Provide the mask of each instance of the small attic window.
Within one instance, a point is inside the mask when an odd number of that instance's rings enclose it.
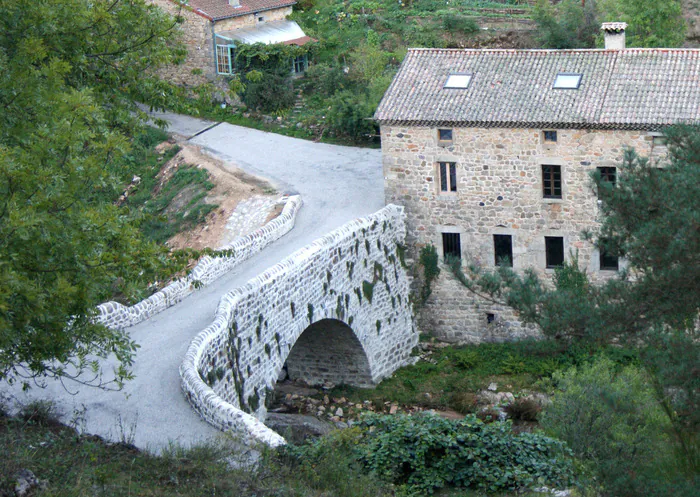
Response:
[[[560,73],[556,76],[553,88],[556,89],[578,89],[582,78],[582,74],[570,73]]]
[[[450,74],[447,79],[443,87],[445,89],[466,89],[470,84],[472,78],[472,74]]]

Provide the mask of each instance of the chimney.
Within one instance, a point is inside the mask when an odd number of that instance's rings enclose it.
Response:
[[[240,4],[240,0],[228,0],[229,5],[235,8],[239,8],[241,6]]]
[[[607,22],[602,24],[601,30],[604,32],[605,46],[605,50],[622,50],[626,48],[625,29],[627,28],[627,24],[623,22]]]

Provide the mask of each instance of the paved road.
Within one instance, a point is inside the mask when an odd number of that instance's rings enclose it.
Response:
[[[69,384],[79,392],[71,396],[58,382],[52,382],[44,389],[34,388],[28,393],[1,387],[22,402],[37,398],[53,399],[69,421],[77,408],[86,407],[85,431],[117,440],[128,437],[139,447],[157,452],[172,442],[187,446],[220,435],[217,430],[202,421],[186,402],[180,388],[178,368],[192,338],[211,322],[220,297],[228,291],[244,283],[283,258],[328,232],[355,218],[374,212],[384,206],[380,151],[314,143],[227,124],[216,125],[187,117],[159,114],[171,123],[169,131],[188,137],[195,135],[191,140],[216,156],[237,165],[248,172],[268,179],[283,193],[301,193],[304,203],[292,231],[232,272],[147,321],[129,329],[131,336],[140,346],[133,369],[136,376],[121,392],[106,392]]]

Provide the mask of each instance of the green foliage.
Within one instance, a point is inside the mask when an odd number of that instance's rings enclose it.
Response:
[[[326,115],[326,123],[329,129],[333,131],[336,136],[346,136],[358,140],[366,139],[369,135],[373,135],[377,133],[377,124],[370,118],[377,106],[371,103],[365,94],[359,94],[346,90],[337,92],[327,101],[328,107],[328,111]]]
[[[479,25],[471,18],[459,15],[448,14],[448,15],[443,16],[442,21],[443,27],[448,31],[458,31],[467,34],[473,34],[480,31]]]
[[[682,45],[685,39],[686,23],[683,17],[683,9],[681,0],[668,0],[661,2],[647,2],[636,0],[598,0],[601,20],[605,22],[618,21],[628,22],[628,27],[626,31],[627,41],[627,46],[634,47],[678,47]]]
[[[553,487],[568,486],[573,478],[573,467],[569,452],[561,442],[538,434],[514,434],[508,421],[485,424],[471,414],[459,421],[450,420],[434,415],[399,415],[389,416],[371,415],[363,418],[358,424],[362,432],[357,444],[359,459],[374,473],[386,480],[409,487],[424,494],[445,487],[473,488],[488,492],[515,491],[543,484]]]
[[[596,37],[600,28],[599,17],[595,0],[589,0],[583,7],[579,0],[564,0],[555,7],[549,0],[539,0],[533,12],[533,19],[537,24],[536,36],[540,44],[545,48],[564,49],[591,48],[595,46]]]
[[[664,473],[670,469],[673,457],[672,448],[668,435],[670,423],[655,399],[654,392],[644,374],[639,368],[630,366],[620,370],[608,359],[600,359],[590,365],[554,375],[559,389],[552,404],[545,411],[541,423],[547,433],[566,442],[578,457],[590,465],[606,495],[624,496],[653,495],[671,495],[666,493],[660,494],[653,492],[651,482],[668,478]]]
[[[588,0],[584,7],[579,0],[564,0],[555,6],[547,0],[539,0],[533,12],[533,18],[538,25],[537,33],[538,41],[546,48],[568,49],[575,48],[593,48],[597,43],[600,47],[603,42],[603,36],[599,34],[601,22],[627,22],[626,45],[630,47],[679,47],[685,39],[686,24],[682,14],[681,0],[672,0],[661,2],[648,2],[637,0]]]
[[[309,52],[309,47],[303,46],[278,44],[268,45],[261,43],[253,44],[238,44],[236,48],[236,58],[235,63],[237,72],[244,75],[241,79],[242,99],[247,107],[265,112],[278,112],[291,107],[294,103],[296,97],[292,82],[291,64],[293,59],[298,56],[305,55]]]
[[[204,495],[230,496],[323,497],[384,497],[394,495],[393,489],[361,469],[350,451],[350,444],[342,441],[351,438],[352,430],[335,433],[315,460],[297,459],[263,448],[256,454],[256,464],[250,465],[250,451],[242,451],[240,441],[221,436],[217,442],[186,448],[173,445],[164,448],[159,456],[140,451],[128,443],[133,427],[126,427],[122,442],[110,443],[92,435],[83,435],[65,426],[26,421],[20,418],[0,418],[0,495],[15,495],[15,476],[19,470],[28,468],[48,486],[45,490],[36,490],[31,495],[83,496],[89,495],[170,497],[174,495],[186,497],[200,497]],[[117,430],[125,430],[119,423]]]
[[[423,268],[423,285],[421,291],[421,300],[423,303],[427,301],[432,291],[432,284],[439,275],[440,273],[440,269],[438,265],[439,259],[436,247],[430,244],[422,247],[419,258],[420,263]]]
[[[129,368],[136,345],[125,332],[106,329],[91,322],[95,307],[116,280],[146,283],[182,267],[165,249],[142,240],[134,215],[114,204],[129,173],[123,160],[143,116],[135,101],[158,107],[179,94],[177,89],[151,76],[160,65],[178,60],[182,54],[171,35],[177,21],[143,0],[116,2],[105,0],[49,0],[38,2],[7,0],[0,3],[0,133],[0,276],[3,282],[0,295],[0,379],[12,380],[40,375],[67,376],[69,371],[85,372],[80,381],[103,386],[95,358],[116,354],[113,384],[117,386],[130,377]]]

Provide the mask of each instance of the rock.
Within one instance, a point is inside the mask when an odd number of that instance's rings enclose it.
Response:
[[[330,403],[330,400],[328,396],[326,395],[325,394],[323,398],[323,402],[326,406],[327,405]]]
[[[18,497],[25,497],[35,488],[45,489],[47,485],[45,481],[40,480],[35,476],[33,472],[27,469],[21,469],[15,476],[16,483],[14,489],[15,495]]]
[[[495,382],[491,382],[493,383],[490,383],[487,389],[490,391],[496,392],[498,388],[496,383]]]
[[[390,415],[396,414],[398,407],[397,409],[397,405],[391,405],[389,412]]]
[[[349,427],[348,423],[341,421],[337,422],[335,424],[338,429],[345,429]]]
[[[312,416],[293,414],[288,414],[268,413],[265,424],[272,429],[289,440],[295,443],[299,443],[309,438],[327,435],[333,428],[333,426]]]
[[[344,412],[342,408],[338,407],[338,408],[335,412],[335,416],[342,417],[344,416]]]

